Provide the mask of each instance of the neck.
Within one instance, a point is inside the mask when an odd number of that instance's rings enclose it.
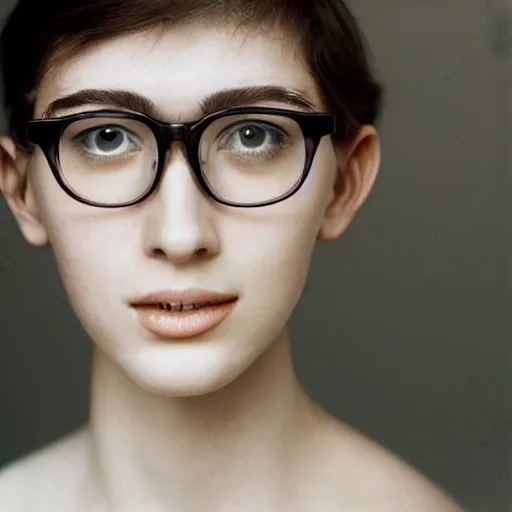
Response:
[[[299,386],[293,370],[288,335],[284,333],[241,377],[220,390],[206,395],[186,398],[171,398],[152,395],[134,384],[97,348],[94,357],[92,387],[91,431],[97,457],[98,476],[111,509],[127,511],[138,510],[194,510],[256,510],[277,509],[282,497],[293,484],[294,474],[293,469],[298,450],[304,450],[306,436],[310,430],[314,407]]]

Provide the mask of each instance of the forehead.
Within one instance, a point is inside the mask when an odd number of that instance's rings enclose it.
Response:
[[[36,115],[40,114],[47,104],[59,97],[84,89],[127,89],[148,97],[165,113],[174,118],[192,118],[198,113],[198,101],[218,90],[250,86],[275,85],[306,90],[316,106],[320,107],[320,99],[314,79],[308,71],[298,49],[289,38],[277,33],[272,35],[255,32],[235,32],[228,27],[205,28],[193,26],[187,26],[170,30],[160,37],[150,32],[124,36],[94,45],[86,49],[73,60],[60,65],[56,73],[52,73],[43,78],[36,104]]]

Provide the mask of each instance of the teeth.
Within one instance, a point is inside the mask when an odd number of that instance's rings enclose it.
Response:
[[[194,304],[172,303],[158,303],[157,305],[159,309],[170,311],[188,311],[201,308],[205,304],[198,303]]]

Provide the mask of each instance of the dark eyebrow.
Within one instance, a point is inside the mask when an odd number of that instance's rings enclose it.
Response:
[[[201,111],[204,116],[227,109],[252,105],[262,102],[277,102],[296,107],[302,110],[314,111],[314,103],[305,91],[277,86],[253,86],[249,87],[221,90],[213,93],[202,100],[199,104]],[[57,111],[88,105],[102,105],[124,109],[141,113],[159,119],[165,117],[160,109],[148,98],[131,91],[119,90],[84,89],[57,99],[49,104],[44,110],[42,117],[47,118],[53,117]]]

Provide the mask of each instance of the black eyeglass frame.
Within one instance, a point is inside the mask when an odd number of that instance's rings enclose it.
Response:
[[[245,208],[267,206],[281,202],[295,194],[302,187],[308,176],[321,139],[325,136],[332,135],[336,132],[336,116],[332,114],[303,112],[291,110],[265,107],[245,107],[229,109],[214,113],[192,122],[184,123],[164,123],[142,113],[114,110],[103,110],[91,111],[55,118],[31,120],[27,122],[26,133],[28,141],[41,149],[47,160],[53,175],[62,189],[71,197],[81,203],[91,206],[105,208],[119,208],[132,206],[142,202],[152,195],[159,185],[163,173],[167,155],[173,141],[183,142],[188,160],[194,176],[201,189],[211,198],[217,202],[227,206]],[[292,189],[278,197],[264,202],[250,203],[239,203],[225,200],[212,189],[201,168],[199,154],[200,140],[205,130],[214,122],[221,118],[236,115],[275,115],[287,117],[298,124],[305,140],[306,162],[300,178]],[[59,148],[61,136],[69,125],[76,121],[87,119],[93,119],[98,117],[136,120],[143,123],[151,130],[157,143],[158,165],[152,185],[142,194],[133,200],[117,204],[107,204],[86,199],[75,193],[65,182],[59,160]]]

